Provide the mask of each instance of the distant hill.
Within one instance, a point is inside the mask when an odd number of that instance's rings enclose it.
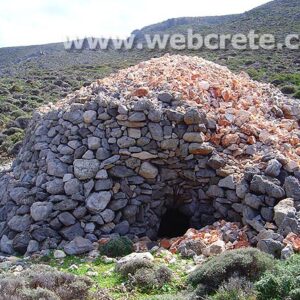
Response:
[[[136,50],[128,51],[92,51],[88,50],[78,51],[65,51],[63,43],[50,44],[21,47],[0,48],[0,150],[12,153],[16,152],[18,148],[18,142],[22,139],[24,130],[33,110],[44,103],[57,100],[83,85],[87,85],[96,79],[143,60],[163,55],[167,52],[176,53],[170,49],[163,51],[140,51]],[[187,17],[170,19],[160,23],[148,26],[134,32],[142,40],[144,34],[186,33],[188,28],[192,28],[196,32],[204,35],[210,33],[224,34],[233,33],[248,33],[250,29],[262,33],[274,33],[280,42],[287,33],[300,33],[300,0],[276,0],[241,14],[222,16],[198,17]],[[196,55],[227,66],[235,72],[246,71],[252,78],[262,81],[271,82],[276,85],[285,93],[300,99],[300,51],[286,49],[269,51],[262,50],[254,51],[249,50],[239,51],[229,47],[225,50],[208,51],[204,49],[200,51],[180,51],[179,54]]]

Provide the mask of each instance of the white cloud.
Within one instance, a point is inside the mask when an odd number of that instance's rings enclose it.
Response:
[[[238,0],[187,0],[179,2],[171,0],[66,0],[0,0],[0,47],[22,45],[37,44],[64,41],[68,35],[70,38],[90,36],[117,36],[125,37],[133,30],[174,17],[192,16],[225,15],[225,14],[240,13],[267,2],[269,0],[254,0],[250,1]]]

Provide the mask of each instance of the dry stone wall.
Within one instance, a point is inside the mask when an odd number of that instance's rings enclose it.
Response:
[[[156,238],[161,220],[168,208],[175,208],[188,217],[191,227],[199,228],[220,219],[241,222],[250,226],[249,237],[253,243],[257,242],[256,235],[269,229],[260,247],[277,247],[288,232],[300,233],[298,214],[300,202],[299,168],[290,168],[285,157],[271,154],[264,156],[262,161],[267,167],[263,170],[256,165],[243,168],[234,165],[234,160],[223,153],[223,148],[207,142],[204,134],[216,131],[216,123],[195,105],[177,103],[170,93],[158,93],[158,103],[143,99],[136,99],[125,103],[114,97],[102,100],[96,93],[92,99],[83,103],[75,103],[40,113],[36,113],[31,123],[21,151],[13,165],[13,172],[7,173],[0,179],[0,221],[1,251],[5,253],[31,253],[44,249],[71,248],[76,237],[84,238],[75,241],[87,245],[85,249],[90,249],[88,242],[93,242],[104,236],[111,234]]]

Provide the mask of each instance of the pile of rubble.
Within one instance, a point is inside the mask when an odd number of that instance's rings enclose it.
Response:
[[[161,221],[168,209],[175,209],[188,218],[190,227],[198,229],[222,219],[247,225],[249,229],[232,243],[231,247],[239,247],[245,243],[256,244],[265,251],[276,254],[285,248],[284,240],[291,232],[300,235],[299,211],[300,205],[299,137],[300,106],[296,101],[286,98],[272,86],[251,81],[245,74],[235,75],[225,68],[199,58],[167,56],[141,63],[83,88],[54,105],[45,106],[35,114],[29,128],[22,148],[12,167],[13,172],[8,172],[0,178],[0,251],[10,254],[16,252],[29,254],[45,249],[62,249],[73,254],[80,253],[79,249],[92,249],[92,243],[110,235],[126,235],[132,238],[147,236],[151,239],[156,239]],[[206,234],[204,228],[199,234]]]

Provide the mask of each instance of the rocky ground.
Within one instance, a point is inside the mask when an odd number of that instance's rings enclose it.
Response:
[[[0,283],[1,299],[6,300],[14,299],[81,300],[165,300],[169,299],[188,300],[202,299],[211,300],[221,299],[254,300],[290,299],[294,300],[299,299],[299,281],[296,277],[299,275],[300,255],[287,255],[283,261],[274,259],[270,256],[252,248],[245,248],[237,250],[225,251],[224,246],[215,244],[203,249],[203,242],[199,239],[190,240],[181,249],[181,254],[164,248],[165,243],[148,245],[149,250],[136,251],[145,240],[133,244],[126,240],[114,239],[105,244],[102,242],[86,256],[67,256],[62,250],[46,251],[28,257],[0,256]],[[201,253],[200,248],[204,254],[196,255],[194,251]],[[191,237],[191,231],[185,235]]]

